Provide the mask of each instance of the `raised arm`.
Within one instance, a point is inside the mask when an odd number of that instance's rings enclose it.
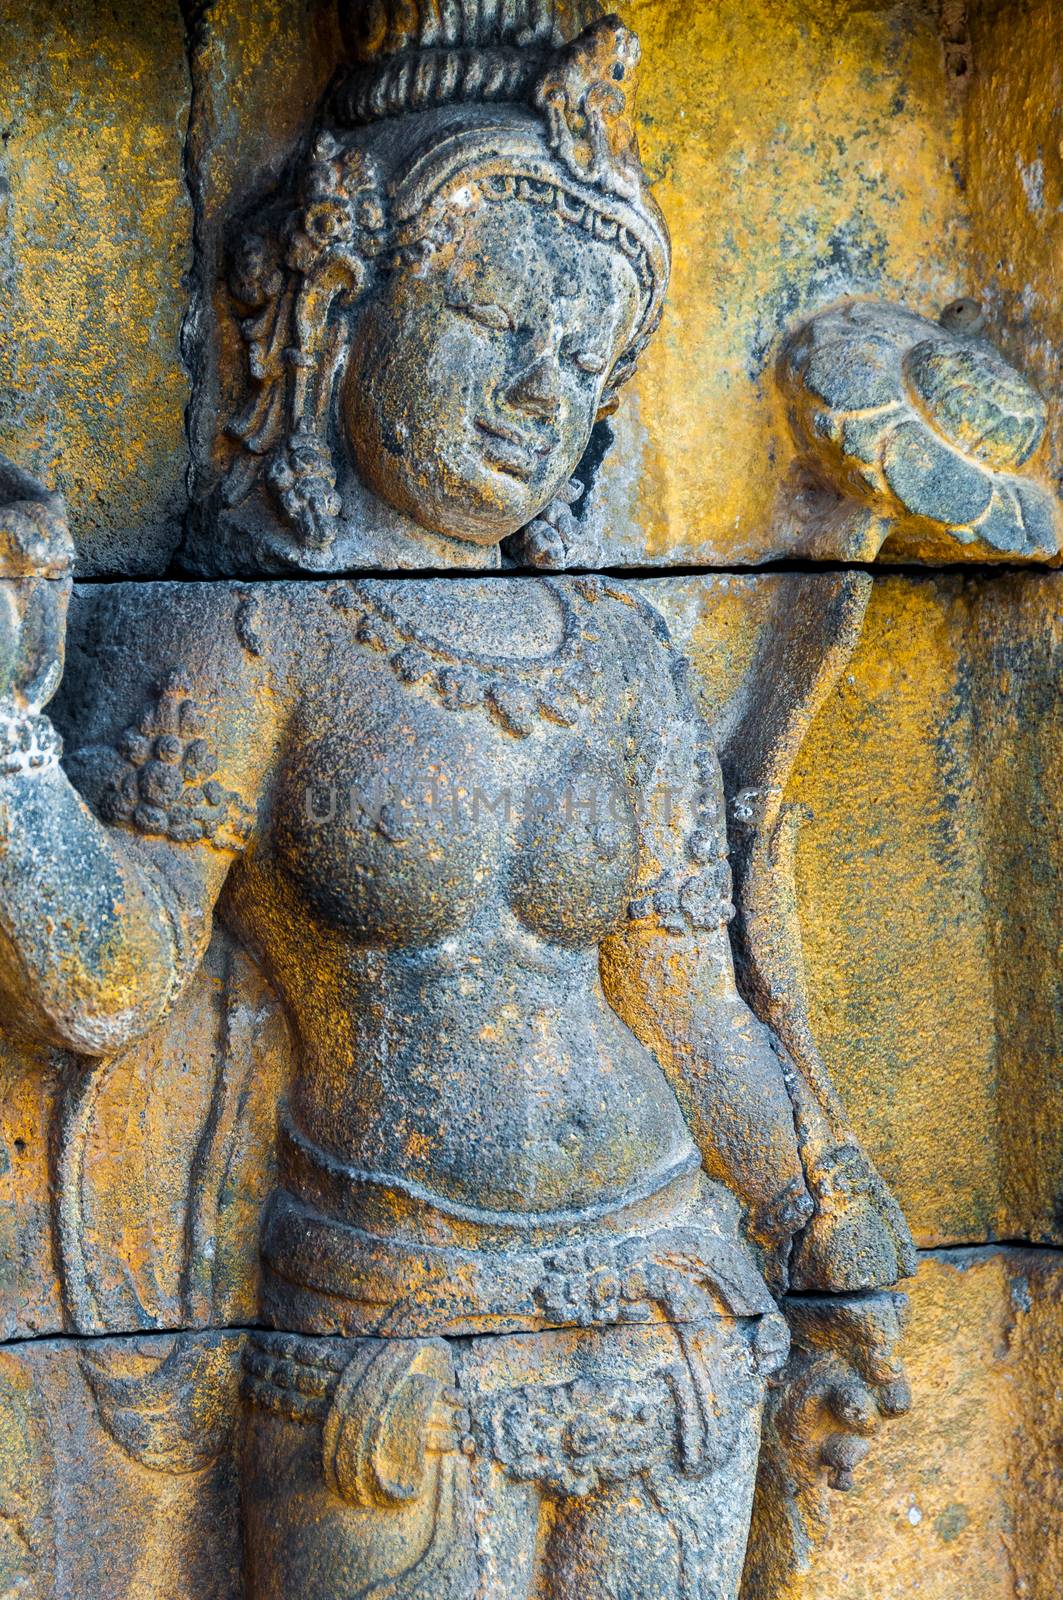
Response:
[[[113,747],[88,752],[74,765],[97,810],[91,809],[60,764],[61,743],[44,709],[61,680],[72,552],[61,503],[9,464],[0,462],[0,1011],[6,1024],[41,1041],[91,1056],[109,1054],[152,1026],[167,1010],[201,957],[210,935],[211,912],[232,861],[253,837],[254,812],[275,737],[273,699],[261,692],[261,666],[240,647],[234,631],[202,626],[145,704],[130,707],[129,726]],[[209,715],[225,685],[225,715]]]
[[[685,667],[656,614],[639,608],[645,647],[640,653],[641,687],[636,715],[634,780],[642,822],[639,878],[625,927],[602,947],[602,980],[613,1008],[657,1057],[674,1088],[709,1173],[725,1182],[746,1206],[748,1232],[765,1251],[767,1269],[778,1281],[784,1271],[787,1242],[808,1222],[813,1207],[805,1183],[790,1097],[772,1036],[740,997],[735,982],[728,928],[733,913],[721,770],[703,722],[694,711],[686,688]]]

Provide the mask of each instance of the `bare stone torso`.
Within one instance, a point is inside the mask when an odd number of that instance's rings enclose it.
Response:
[[[332,668],[297,700],[276,785],[267,840],[235,874],[233,909],[285,998],[299,1043],[301,1068],[289,1106],[295,1124],[313,1143],[359,1169],[415,1182],[452,1201],[480,1208],[537,1212],[583,1206],[648,1185],[693,1149],[675,1097],[656,1060],[609,1008],[598,973],[598,946],[625,917],[639,855],[635,799],[623,760],[626,703],[591,692],[569,727],[537,714],[525,736],[515,736],[482,706],[455,710],[396,676],[386,655],[352,636],[360,610],[331,612]],[[538,672],[549,690],[567,661],[578,666],[583,650],[556,590],[540,585],[457,586],[441,603],[438,586],[406,585],[404,619],[467,658],[506,657]]]

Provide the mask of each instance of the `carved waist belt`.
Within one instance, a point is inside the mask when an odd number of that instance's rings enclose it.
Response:
[[[762,1384],[785,1358],[785,1327],[776,1315],[761,1322],[657,1328],[650,1337],[619,1328],[602,1334],[603,1347],[594,1354],[559,1335],[543,1354],[539,1380],[513,1383],[506,1355],[493,1348],[464,1352],[440,1340],[350,1340],[265,1333],[251,1336],[245,1349],[243,1394],[254,1407],[291,1422],[321,1425],[324,1477],[329,1486],[354,1504],[378,1507],[407,1500],[423,1484],[429,1457],[461,1454],[500,1467],[510,1477],[562,1495],[585,1495],[606,1483],[621,1483],[666,1464],[697,1478],[726,1460],[742,1420],[757,1403]]]
[[[635,1322],[684,1323],[719,1316],[746,1317],[770,1314],[775,1306],[737,1229],[737,1207],[729,1195],[698,1172],[682,1171],[651,1195],[549,1224],[552,1246],[542,1246],[543,1217],[514,1218],[501,1227],[499,1213],[487,1213],[479,1231],[471,1210],[459,1220],[469,1243],[437,1242],[425,1235],[453,1224],[453,1215],[434,1210],[425,1196],[402,1214],[391,1213],[391,1229],[377,1231],[322,1211],[314,1203],[283,1188],[275,1192],[268,1207],[263,1238],[265,1314],[275,1325],[307,1334],[375,1335],[408,1338],[514,1332]],[[379,1217],[394,1188],[366,1196],[372,1182],[363,1174],[357,1206]]]
[[[626,1370],[611,1377],[550,1384],[522,1384],[484,1395],[465,1395],[458,1389],[449,1356],[415,1342],[314,1340],[267,1334],[252,1336],[244,1353],[243,1395],[254,1406],[296,1423],[320,1423],[325,1436],[325,1480],[355,1503],[384,1501],[376,1481],[362,1489],[374,1454],[384,1459],[378,1435],[392,1420],[403,1401],[402,1390],[414,1377],[422,1412],[416,1429],[405,1429],[419,1476],[429,1455],[456,1451],[493,1460],[517,1481],[537,1482],[559,1494],[589,1494],[603,1482],[621,1483],[674,1455],[701,1466],[705,1455],[705,1427],[693,1388],[697,1379],[679,1359],[651,1371]],[[430,1384],[415,1366],[439,1367]],[[336,1450],[333,1440],[345,1434],[348,1450]],[[351,1441],[365,1461],[351,1462]]]

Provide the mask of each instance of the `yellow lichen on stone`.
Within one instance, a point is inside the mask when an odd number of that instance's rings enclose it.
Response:
[[[1008,5],[982,0],[968,8],[973,71],[965,109],[966,159],[971,230],[972,291],[984,297],[992,334],[1013,359],[1019,359],[1049,402],[1049,452],[1055,476],[1063,472],[1063,138],[1060,121],[1063,104],[1063,12],[1055,0],[1024,0]]]
[[[860,643],[798,757],[785,798],[807,810],[798,840],[797,879],[813,1032],[856,1130],[898,1197],[922,1246],[1003,1238],[1060,1239],[1063,1168],[1063,1100],[1058,1065],[1063,1052],[1056,988],[1063,846],[1063,733],[1058,685],[1063,664],[1063,578],[1033,573],[987,579],[882,577],[876,580]],[[658,580],[648,587],[693,662],[703,704],[711,717],[735,692],[764,630],[801,584],[831,581],[827,576],[767,575]]]
[[[60,1295],[52,1244],[48,1128],[58,1095],[57,1073],[45,1050],[14,1039],[6,1033],[0,1034],[0,1340],[56,1330],[62,1323]]]
[[[859,1132],[867,1138],[922,1244],[1004,1238],[1059,1239],[1063,1152],[1063,1103],[1058,1068],[1063,1042],[1056,990],[1063,834],[1059,677],[1063,659],[1063,583],[1055,576],[1029,574],[990,581],[878,579],[860,647],[801,757],[792,790],[813,812],[802,835],[798,868],[815,1031]]]
[[[196,495],[203,493],[215,467],[229,459],[232,447],[223,430],[242,400],[232,377],[242,371],[243,345],[225,281],[226,232],[251,197],[275,185],[294,151],[304,142],[341,53],[335,0],[264,0],[217,0],[204,13],[193,33],[192,64],[194,100],[189,126],[188,171],[199,214],[197,370],[199,377],[191,415]]]
[[[758,0],[739,6],[632,0],[622,15],[642,37],[645,65],[640,96],[640,141],[675,243],[673,281],[664,325],[614,423],[621,439],[607,466],[608,540],[625,557],[729,563],[755,561],[773,553],[770,515],[792,451],[775,396],[772,370],[781,334],[809,313],[846,294],[881,295],[930,315],[966,287],[964,201],[959,179],[962,132],[959,110],[948,93],[934,7],[853,6],[846,0]]]
[[[164,571],[181,534],[187,460],[183,420],[189,385],[178,349],[191,257],[192,216],[182,169],[189,87],[179,7],[55,5],[35,0],[0,17],[0,104],[3,108],[3,141],[0,147],[0,449],[67,497],[83,573]]]
[[[1063,1345],[1063,1268],[1054,1254],[1019,1250],[961,1251],[926,1257],[910,1290],[912,1318],[904,1352],[914,1392],[911,1414],[881,1430],[852,1494],[832,1496],[834,1532],[800,1591],[803,1600],[1007,1600],[1056,1600],[1063,1585],[1063,1489],[1058,1469],[1058,1441],[1063,1425],[1063,1395],[1059,1383],[1059,1353]]]
[[[962,655],[968,609],[961,586],[887,578],[876,583],[858,652],[802,752],[791,788],[812,814],[799,842],[798,871],[814,1031],[858,1131],[870,1143],[923,1245],[987,1238],[1000,1225],[1006,1181],[997,1136],[998,1107],[993,972],[983,891],[981,821],[970,783],[974,736],[969,686],[972,663]]]

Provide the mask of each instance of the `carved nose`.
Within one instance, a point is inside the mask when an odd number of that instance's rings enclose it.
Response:
[[[506,398],[512,407],[533,416],[546,419],[552,418],[559,408],[560,400],[559,374],[556,361],[545,355],[538,358],[519,375],[509,387]]]

